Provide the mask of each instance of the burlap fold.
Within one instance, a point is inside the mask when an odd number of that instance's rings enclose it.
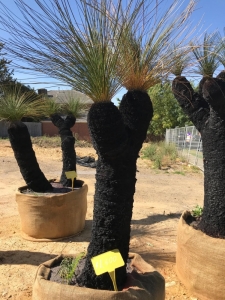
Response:
[[[40,265],[38,268],[33,288],[32,300],[37,300],[101,300],[138,300],[165,300],[165,280],[154,268],[143,260],[138,254],[130,253],[129,256],[132,260],[131,265],[136,268],[138,272],[134,271],[128,275],[126,286],[125,286],[123,291],[117,291],[98,290],[61,284],[55,282],[49,281],[50,268],[58,264],[62,261],[63,256],[59,256]]]
[[[190,226],[185,221],[191,212],[185,211],[180,218],[178,226],[177,241],[176,267],[178,276],[184,285],[194,294],[202,300],[225,300],[225,240],[223,239],[213,238],[205,234],[199,230],[197,230]]]
[[[22,237],[28,240],[35,241],[53,241],[75,235],[82,231],[84,227],[87,208],[87,194],[88,188],[85,183],[81,188],[75,189],[73,191],[63,194],[58,194],[42,195],[37,193],[33,194],[24,194],[19,191],[16,194],[16,199],[18,206],[21,224]]]

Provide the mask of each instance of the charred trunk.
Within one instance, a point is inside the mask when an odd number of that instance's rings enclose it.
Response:
[[[113,103],[104,102],[93,104],[88,115],[89,127],[94,147],[98,155],[98,159],[96,169],[96,181],[94,201],[94,206],[93,221],[91,239],[88,249],[87,257],[85,267],[83,272],[79,278],[79,284],[88,287],[98,289],[113,290],[113,286],[108,273],[98,276],[95,275],[91,262],[91,258],[100,254],[118,248],[124,260],[126,261],[129,249],[129,245],[125,244],[123,238],[125,234],[129,235],[131,232],[125,232],[126,229],[123,226],[124,218],[129,219],[127,212],[127,203],[134,192],[130,188],[129,184],[131,179],[129,174],[134,173],[133,167],[125,162],[133,155],[129,150],[129,139],[124,127],[121,116],[117,107],[115,107]],[[126,279],[126,270],[124,266],[116,270],[116,275],[118,288],[122,287]]]
[[[130,231],[130,225],[132,216],[133,202],[133,197],[135,192],[136,174],[136,162],[139,151],[146,135],[147,130],[152,114],[152,108],[150,100],[147,94],[142,94],[139,92],[128,92],[122,99],[120,107],[120,111],[111,103],[98,103],[93,105],[89,112],[88,119],[90,131],[92,138],[93,144],[98,154],[98,159],[96,171],[96,183],[94,203],[93,225],[91,239],[88,250],[85,268],[78,280],[80,285],[92,288],[99,289],[113,290],[113,286],[110,278],[107,273],[99,276],[95,275],[90,259],[95,256],[100,254],[118,248],[125,262],[127,261],[129,249]],[[123,287],[126,280],[126,266],[116,269],[117,286],[120,290]]]
[[[59,129],[59,133],[61,140],[62,157],[63,163],[62,172],[61,174],[60,181],[63,185],[64,186],[72,186],[72,182],[71,179],[67,179],[65,172],[70,171],[76,171],[76,154],[74,146],[75,146],[75,139],[70,128],[74,126],[76,119],[73,115],[68,115],[64,120],[59,114],[55,114],[51,116],[52,123]]]
[[[187,80],[182,77],[175,79],[173,86],[174,94],[177,99],[184,110],[189,116],[192,121],[201,134],[203,149],[204,177],[204,206],[202,218],[198,228],[208,235],[215,237],[225,238],[225,153],[225,82],[219,78],[205,78],[200,82],[201,94],[194,93],[190,86],[187,85]]]
[[[153,115],[153,109],[151,101],[149,95],[145,92],[137,91],[129,91],[124,95],[120,104],[120,111],[127,134],[128,132],[130,147],[129,151],[132,152],[132,155],[127,163],[133,166],[132,179],[129,184],[130,188],[134,191],[129,200],[127,209],[129,213],[128,215],[131,216],[129,222],[124,222],[123,226],[130,228],[130,224],[132,215],[133,203],[134,199],[133,198],[135,192],[136,176],[136,166],[137,160],[139,156],[139,152],[146,137],[147,131],[148,128]],[[125,236],[123,237],[125,243],[129,244],[130,239],[130,235]]]
[[[21,173],[29,189],[33,190],[35,192],[42,192],[51,191],[52,187],[48,180],[45,177],[40,168],[36,159],[35,153],[33,150],[29,132],[26,125],[19,121],[17,122],[13,122],[9,124],[8,131],[9,139],[17,162]]]

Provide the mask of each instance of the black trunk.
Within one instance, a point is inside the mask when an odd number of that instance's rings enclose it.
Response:
[[[222,79],[216,78],[203,78],[199,85],[201,90],[199,94],[193,92],[192,88],[187,84],[187,80],[183,77],[177,77],[173,83],[173,88],[174,94],[183,109],[188,115],[198,130],[200,131],[203,145],[204,181],[204,208],[202,218],[198,228],[208,235],[215,237],[225,237],[225,152],[225,83]]]
[[[75,139],[70,128],[74,126],[76,119],[73,115],[68,115],[64,120],[59,114],[55,114],[51,116],[52,123],[59,129],[59,133],[61,140],[62,158],[63,162],[62,173],[60,178],[60,182],[65,186],[72,186],[72,182],[71,179],[67,179],[66,175],[65,174],[66,171],[76,171],[76,154],[74,146],[75,146]]]
[[[117,107],[112,103],[104,102],[106,103],[97,103],[92,106],[89,112],[88,117],[89,127],[93,143],[98,155],[98,159],[96,169],[96,181],[94,203],[94,209],[91,239],[88,249],[87,258],[84,270],[79,279],[79,284],[88,287],[98,289],[113,290],[113,286],[110,278],[107,273],[99,276],[95,275],[90,259],[97,255],[117,248],[126,262],[129,246],[123,240],[123,236],[130,233],[124,231],[126,230],[123,226],[124,218],[129,218],[126,211],[127,203],[133,193],[129,185],[130,181],[130,174],[136,172],[123,160],[128,160],[132,153],[129,152],[129,140],[123,124],[121,116]],[[118,288],[122,287],[126,279],[126,270],[124,266],[116,270],[116,276]]]
[[[41,170],[36,159],[35,154],[33,150],[29,132],[26,125],[19,121],[10,123],[8,130],[9,139],[16,159],[22,175],[29,189],[30,189],[36,192],[42,192],[51,191],[52,187],[48,180],[45,177]]]
[[[98,289],[113,290],[113,286],[110,278],[108,274],[104,274],[99,276],[95,275],[90,259],[95,256],[113,249],[118,248],[125,262],[127,261],[129,249],[130,231],[130,225],[132,216],[133,202],[133,197],[135,192],[136,174],[136,162],[139,151],[146,135],[147,130],[152,114],[152,108],[150,100],[147,94],[139,92],[128,92],[122,99],[120,107],[120,111],[111,103],[100,103],[94,104],[90,110],[88,117],[89,126],[92,138],[93,144],[98,154],[98,159],[96,171],[96,183],[94,203],[93,225],[91,239],[88,249],[86,264],[83,272],[79,278],[79,284],[92,288]],[[121,289],[126,281],[126,266],[116,269],[117,288]]]
[[[139,156],[139,152],[146,137],[147,131],[148,128],[153,115],[153,109],[151,101],[149,96],[147,93],[139,91],[128,91],[123,97],[119,108],[123,121],[125,128],[128,133],[129,139],[129,152],[132,153],[127,163],[133,166],[133,172],[131,175],[130,188],[134,191],[129,200],[127,210],[130,213],[127,215],[131,216],[127,221],[125,219],[123,226],[130,229],[130,225],[132,214],[133,204],[133,196],[135,191],[136,177],[136,163]],[[123,237],[126,244],[129,245],[130,235],[126,235]]]

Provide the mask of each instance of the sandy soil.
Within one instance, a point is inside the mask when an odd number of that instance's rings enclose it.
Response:
[[[143,258],[161,272],[166,281],[166,299],[197,299],[187,291],[177,278],[175,270],[176,232],[178,220],[182,211],[187,209],[191,209],[198,204],[202,206],[203,194],[203,175],[199,173],[174,174],[173,172],[157,171],[150,168],[145,160],[139,159],[138,166],[137,181],[131,231],[130,251],[140,253]],[[88,196],[88,206],[86,228],[78,237],[57,242],[34,242],[23,240],[20,235],[20,224],[15,197],[15,192],[18,187],[25,185],[8,141],[0,140],[0,147],[0,248],[0,299],[25,300],[32,298],[32,285],[38,265],[43,262],[61,253],[67,254],[79,252],[86,250],[89,242],[92,219],[93,201],[95,177],[95,169],[78,166],[78,178],[85,180],[89,187]],[[49,149],[34,147],[41,169],[48,179],[60,176],[62,162],[60,148]],[[77,148],[77,155],[95,155],[94,149],[89,148]]]

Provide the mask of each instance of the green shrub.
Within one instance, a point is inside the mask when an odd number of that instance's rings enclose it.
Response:
[[[150,144],[146,147],[144,148],[142,152],[144,156],[144,158],[146,158],[150,160],[154,160],[154,158],[156,154],[157,148],[157,144],[153,143]]]
[[[143,157],[152,161],[153,163],[153,167],[159,169],[161,169],[163,165],[167,165],[175,163],[177,158],[178,158],[178,153],[176,148],[174,144],[168,144],[164,142],[160,142],[158,143],[151,143],[142,150]]]

